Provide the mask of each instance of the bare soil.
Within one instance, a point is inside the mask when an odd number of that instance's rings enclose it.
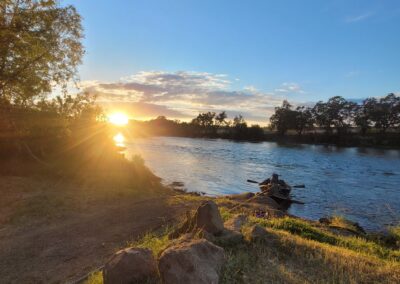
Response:
[[[175,221],[181,217],[192,205],[188,203],[171,202],[174,198],[174,193],[158,186],[154,188],[139,191],[127,188],[97,187],[73,184],[62,180],[41,179],[29,177],[22,177],[0,176],[0,283],[56,283],[73,282],[103,264],[118,249],[125,246],[127,241],[136,239],[145,233]]]

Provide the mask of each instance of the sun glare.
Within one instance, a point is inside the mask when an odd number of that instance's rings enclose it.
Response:
[[[117,146],[123,146],[125,139],[124,135],[121,133],[116,134],[113,138],[113,139],[115,142]]]
[[[116,113],[110,114],[108,118],[110,123],[111,123],[118,126],[124,126],[128,124],[128,116],[123,113],[117,112],[119,113]]]

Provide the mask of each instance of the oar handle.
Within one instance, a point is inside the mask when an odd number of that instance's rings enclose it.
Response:
[[[248,179],[247,182],[252,183],[254,183],[259,184],[259,182],[252,180]]]

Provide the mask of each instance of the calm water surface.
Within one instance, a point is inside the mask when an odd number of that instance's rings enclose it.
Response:
[[[253,143],[245,142],[241,143],[224,140],[165,137],[137,139],[126,143],[127,149],[126,154],[128,158],[135,154],[140,154],[149,168],[167,184],[174,181],[182,181],[189,191],[201,191],[211,195],[231,194],[247,191],[258,192],[258,186],[246,182],[247,179],[262,180],[270,176],[272,172],[277,172],[290,184],[306,184],[306,189],[292,189],[293,198],[304,201],[305,205],[292,205],[288,211],[295,215],[311,219],[315,219],[334,214],[342,215],[356,221],[369,230],[383,230],[387,225],[398,223],[400,214],[400,151],[353,148],[339,148],[331,146],[301,145],[281,145],[271,142]]]

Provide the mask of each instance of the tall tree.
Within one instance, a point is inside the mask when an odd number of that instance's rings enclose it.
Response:
[[[222,111],[222,112],[218,114],[215,118],[216,123],[218,126],[222,126],[227,124],[226,120],[227,116],[227,115],[225,111]]]
[[[278,131],[279,134],[284,135],[287,131],[289,129],[295,129],[296,125],[296,112],[292,110],[292,106],[288,101],[284,100],[281,107],[277,107],[275,108],[275,112],[270,118],[271,126]]]
[[[377,100],[374,98],[368,98],[363,101],[361,105],[356,106],[354,121],[355,125],[359,127],[362,135],[365,135],[370,127],[372,126],[372,124],[374,116],[374,112],[376,108]]]
[[[233,127],[238,128],[236,129],[241,128],[247,128],[247,123],[241,114],[240,114],[236,116],[235,116],[233,120]]]
[[[61,7],[56,0],[1,0],[0,5],[0,98],[4,99],[17,104],[26,104],[36,97],[50,92],[53,86],[60,85],[65,91],[67,82],[76,79],[76,69],[82,58],[84,51],[81,42],[83,36],[80,16],[73,6]]]
[[[313,118],[311,108],[303,106],[298,106],[295,111],[295,125],[297,133],[300,135],[302,134],[304,130],[313,128]]]
[[[339,133],[345,132],[352,122],[355,108],[355,104],[351,102],[346,101],[342,96],[336,96],[331,98],[325,103],[321,101],[316,104],[313,108],[313,113],[316,123],[321,127],[325,128],[327,132],[331,132],[333,127],[336,128]]]
[[[397,127],[400,123],[400,97],[397,97],[395,94],[391,93],[386,96],[381,98],[376,102],[371,115],[372,119],[375,123],[375,127],[381,130],[381,132],[386,132],[387,129],[391,127]]]
[[[197,117],[192,120],[192,124],[202,127],[209,128],[213,126],[214,122],[215,114],[216,116],[215,112],[208,112],[204,113],[200,113]]]

